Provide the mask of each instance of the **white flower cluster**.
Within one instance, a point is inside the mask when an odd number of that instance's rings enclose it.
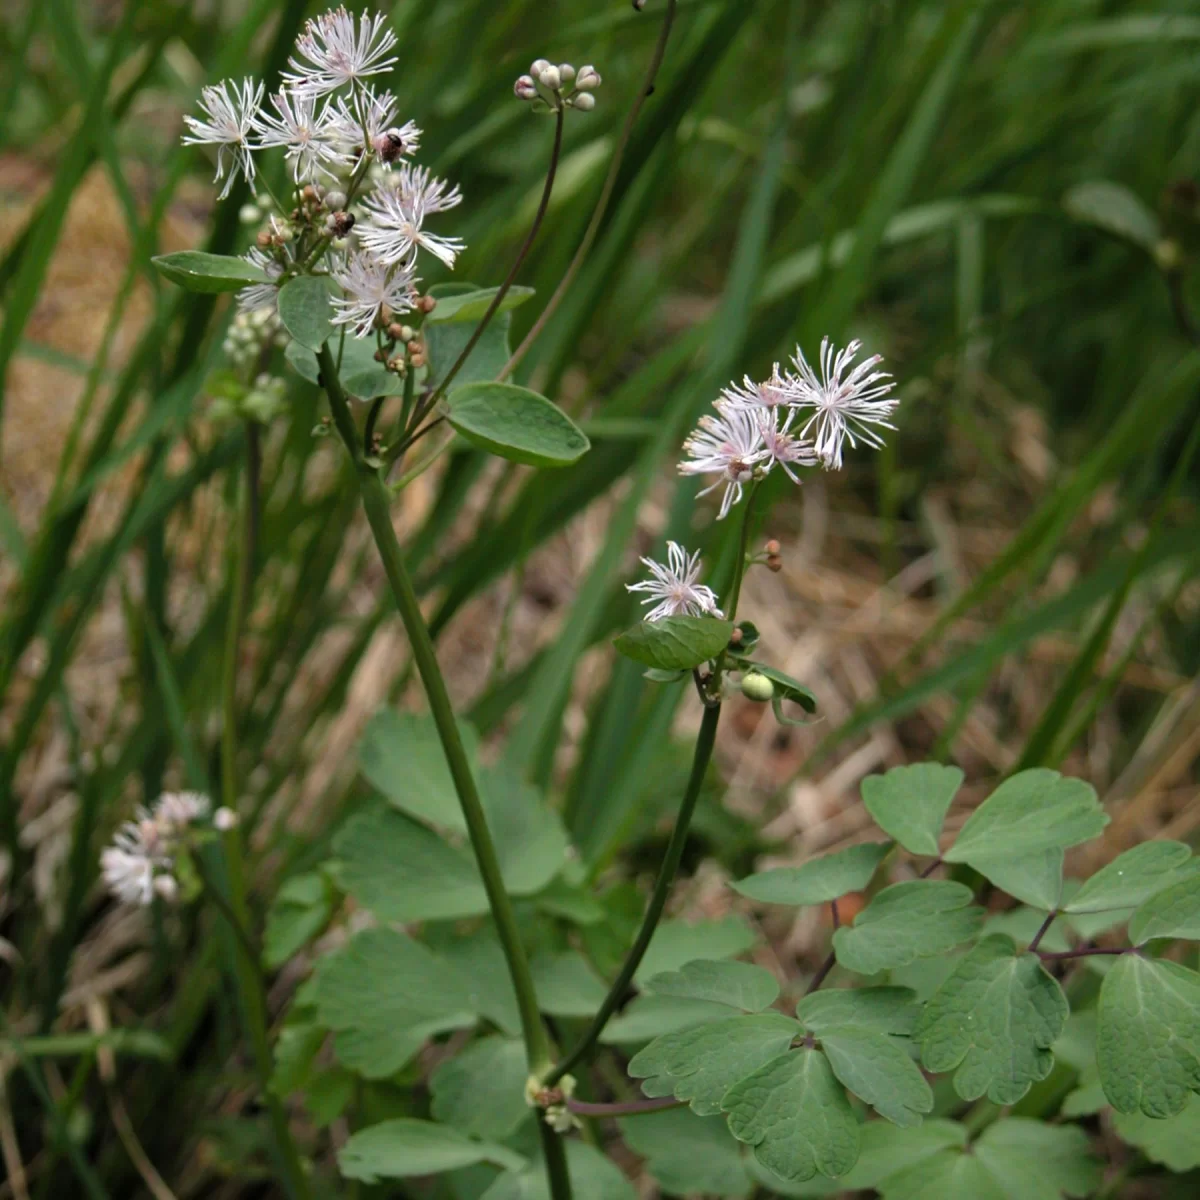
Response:
[[[176,854],[189,828],[207,816],[210,806],[208,798],[198,793],[164,793],[150,810],[140,809],[135,820],[124,823],[116,833],[113,844],[101,853],[101,868],[106,885],[121,902],[149,905],[156,895],[170,902],[177,895],[178,887],[174,872]]]
[[[190,131],[183,143],[217,146],[216,182],[224,179],[223,199],[239,174],[255,187],[257,151],[281,147],[291,170],[299,201],[289,220],[274,218],[245,259],[267,276],[267,281],[239,291],[239,306],[248,311],[275,308],[279,286],[297,272],[328,273],[342,289],[333,320],[362,338],[400,314],[414,310],[418,252],[426,252],[452,268],[464,242],[427,231],[426,220],[461,203],[461,191],[404,160],[420,146],[420,130],[410,121],[400,123],[396,97],[373,86],[371,79],[395,66],[397,39],[382,15],[354,17],[341,6],[309,21],[297,42],[282,89],[264,105],[264,86],[248,78],[201,89],[202,118],[184,117]],[[347,210],[360,203],[358,216]]]
[[[687,457],[679,465],[680,474],[716,477],[699,495],[725,487],[717,519],[723,519],[742,498],[745,484],[765,477],[777,464],[796,484],[800,481],[793,468],[820,466],[827,470],[841,469],[845,443],[880,448],[883,444],[881,429],[895,429],[890,420],[898,404],[890,374],[876,369],[882,358],[873,355],[854,365],[862,345],[855,340],[838,353],[827,337],[821,343],[819,375],[798,348],[786,373],[776,364],[769,379],[760,383],[747,378],[726,388],[683,445]],[[669,543],[667,565],[643,558],[653,577],[628,588],[645,593],[658,604],[645,617],[652,621],[675,615],[717,615],[712,592],[696,582],[700,573],[698,553],[689,557],[676,543]]]

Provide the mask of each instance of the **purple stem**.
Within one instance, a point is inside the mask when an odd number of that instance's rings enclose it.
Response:
[[[571,1099],[566,1100],[566,1105],[569,1111],[582,1116],[601,1117],[636,1116],[682,1106],[684,1102],[669,1097],[626,1102],[606,1103],[593,1103]]]

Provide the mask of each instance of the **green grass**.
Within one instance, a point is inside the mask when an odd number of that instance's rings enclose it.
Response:
[[[484,484],[496,498],[464,539],[460,514],[477,504],[483,457],[456,453],[435,479],[427,517],[402,531],[436,636],[597,502],[610,503],[604,538],[555,641],[527,662],[523,646],[493,675],[473,714],[481,728],[506,730],[511,759],[554,789],[594,873],[614,863],[660,760],[678,699],[621,662],[586,697],[590,727],[568,776],[554,758],[582,658],[634,615],[624,590],[639,520],[653,494],[669,535],[704,539],[709,560],[731,569],[733,528],[692,534],[694,481],[670,481],[679,437],[723,383],[832,336],[866,335],[888,358],[906,396],[893,451],[855,464],[839,502],[885,516],[884,563],[896,569],[917,552],[901,536],[931,496],[963,485],[949,447],[970,447],[998,504],[1015,477],[996,393],[1039,409],[1057,466],[1029,505],[994,513],[1009,545],[944,603],[939,620],[846,722],[823,729],[818,759],[944,695],[957,706],[944,755],[996,669],[1054,630],[1078,649],[1014,750],[1021,766],[1062,764],[1105,717],[1115,764],[1129,763],[1156,712],[1116,706],[1121,661],[1106,654],[1121,616],[1149,611],[1144,631],[1185,679],[1200,667],[1196,610],[1176,603],[1200,570],[1193,431],[1200,419],[1200,356],[1178,321],[1151,246],[1113,233],[1115,215],[1063,206],[1067,191],[1091,180],[1119,183],[1153,216],[1167,187],[1200,174],[1200,25],[1183,0],[1045,0],[1041,3],[696,0],[682,4],[664,68],[636,128],[594,251],[567,300],[517,372],[585,422],[595,448],[575,469],[533,475],[510,467]],[[41,445],[53,498],[33,523],[0,479],[0,546],[7,584],[0,616],[0,834],[12,861],[1,931],[20,958],[4,965],[10,1105],[33,1197],[139,1194],[96,1076],[101,1040],[60,1004],[72,959],[111,910],[94,886],[98,853],[116,825],[163,778],[216,783],[220,648],[229,596],[215,555],[197,580],[179,548],[184,537],[224,538],[215,510],[242,458],[241,433],[210,428],[201,385],[219,354],[225,307],[157,287],[148,326],[118,340],[125,306],[185,189],[208,182],[209,162],[178,143],[175,116],[193,105],[199,81],[281,68],[304,4],[87,6],[58,2],[6,15],[0,138],[47,171],[49,187],[0,260],[0,372],[39,361],[85,382],[79,420],[66,445]],[[460,278],[495,283],[512,260],[540,186],[551,131],[511,98],[512,79],[537,55],[597,64],[605,80],[594,115],[569,123],[559,188],[522,281],[549,296],[582,235],[662,17],[658,0],[639,18],[625,0],[405,0],[392,18],[408,51],[391,84],[425,133],[422,160],[462,183]],[[348,562],[346,526],[360,522],[338,457],[310,433],[323,411],[312,388],[289,374],[293,421],[271,435],[265,496],[240,763],[250,814],[274,814],[254,845],[252,908],[262,915],[282,874],[316,860],[358,795],[345,770],[287,831],[272,804],[316,766],[312,733],[340,711],[376,631],[394,626],[381,592],[363,604],[367,556]],[[156,963],[113,1004],[119,1086],[148,1155],[168,1180],[195,1179],[196,1140],[207,1136],[242,1184],[198,1184],[186,1195],[276,1195],[254,1185],[256,1129],[217,1119],[239,1079],[226,1077],[238,1016],[219,986],[216,926],[186,914],[157,932]],[[40,342],[38,311],[71,205],[90,170],[104,173],[134,250],[95,357]],[[75,739],[77,812],[61,877],[62,919],[46,922],[19,813],[41,755],[58,731]],[[97,613],[116,609],[130,650],[105,712],[79,712],[73,669]],[[209,217],[207,248],[241,249],[237,196]],[[1079,518],[1106,491],[1118,496],[1115,522],[1099,532]],[[1195,214],[1162,227],[1193,254],[1200,243]],[[1053,565],[1068,557],[1077,570],[1069,587],[1051,583]],[[514,343],[536,318],[537,302],[514,312]],[[0,398],[0,438],[16,419],[12,397]],[[791,494],[776,511],[794,527],[799,501]],[[985,637],[963,634],[966,618],[985,622]]]

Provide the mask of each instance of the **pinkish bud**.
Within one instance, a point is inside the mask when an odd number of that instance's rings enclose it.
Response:
[[[599,87],[603,81],[593,65],[588,64],[580,68],[576,81],[576,88],[581,91],[590,91]]]
[[[514,92],[517,97],[526,101],[531,100],[536,98],[538,93],[533,78],[527,75],[523,75],[518,78],[514,85]]]
[[[572,106],[580,111],[589,112],[595,108],[596,102],[595,98],[590,92],[583,92],[574,96],[570,102]]]

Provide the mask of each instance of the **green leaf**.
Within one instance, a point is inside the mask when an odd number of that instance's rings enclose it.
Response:
[[[555,955],[546,955],[535,958],[530,965],[541,1010],[555,1016],[570,1017],[590,1017],[598,1011],[607,993],[607,988],[579,951],[571,950]]]
[[[1178,1114],[1165,1119],[1151,1118],[1140,1112],[1128,1114],[1116,1113],[1113,1122],[1116,1131],[1122,1140],[1141,1149],[1150,1160],[1160,1164],[1177,1173],[1182,1173],[1200,1168],[1200,1102],[1193,1099]]]
[[[729,1133],[724,1121],[716,1117],[701,1118],[684,1108],[619,1121],[622,1137],[629,1148],[646,1160],[645,1169],[668,1195],[699,1195],[738,1198],[749,1195],[752,1187],[739,1145]]]
[[[636,1200],[636,1193],[632,1185],[613,1161],[595,1147],[574,1139],[564,1140],[573,1200]],[[518,1171],[512,1171],[500,1176],[478,1200],[551,1200],[546,1171],[540,1157]]]
[[[336,1066],[320,1071],[310,1079],[304,1091],[303,1103],[306,1111],[312,1119],[315,1126],[320,1129],[326,1128],[343,1114],[353,1099],[357,1081],[355,1074],[344,1068]]]
[[[770,972],[753,964],[731,961],[694,960],[685,964],[679,971],[660,973],[648,979],[645,986],[650,991],[661,995],[710,1001],[748,1012],[757,1012],[769,1007],[779,995],[779,984]]]
[[[468,384],[495,380],[507,363],[511,354],[509,339],[512,318],[511,313],[500,313],[491,321],[457,373],[450,387],[450,395],[454,396],[460,388]],[[422,328],[429,364],[426,385],[437,387],[475,334],[472,324],[455,322],[427,323]]]
[[[1091,1156],[1087,1134],[1076,1126],[1053,1126],[1032,1119],[1008,1117],[987,1127],[977,1142],[968,1147],[963,1128],[947,1121],[929,1122],[919,1131],[900,1131],[869,1125],[864,1132],[864,1159],[869,1159],[877,1177],[866,1183],[858,1168],[846,1179],[847,1185],[876,1187],[884,1200],[1041,1200],[1059,1200],[1063,1195],[1079,1198],[1094,1195],[1103,1175],[1100,1164]],[[889,1170],[885,1153],[895,1146],[894,1169]],[[915,1161],[905,1154],[919,1147],[922,1153]],[[891,1133],[891,1142],[885,1141],[884,1133]]]
[[[755,874],[730,885],[741,894],[758,902],[801,906],[820,904],[835,900],[850,892],[861,891],[869,884],[878,867],[892,847],[890,842],[860,844],[838,852],[816,858],[798,867],[782,867]]]
[[[797,1006],[797,1015],[806,1029],[818,1035],[830,1028],[847,1027],[887,1034],[907,1035],[912,1033],[920,1014],[916,993],[906,987],[876,987],[872,988],[835,988],[816,991],[803,998]]]
[[[862,781],[861,792],[865,807],[881,829],[911,853],[934,856],[939,854],[939,839],[945,816],[963,780],[963,773],[959,768],[927,763],[894,768],[885,774],[868,776]]]
[[[954,882],[915,880],[892,885],[878,893],[858,915],[852,926],[844,926],[835,932],[833,940],[838,963],[847,969],[866,975],[907,964],[918,958],[945,953],[975,935],[982,921],[983,910],[971,906],[972,894],[969,888]]]
[[[1064,210],[1076,221],[1093,225],[1134,244],[1152,253],[1161,236],[1158,219],[1139,197],[1123,185],[1104,180],[1081,182],[1067,191],[1062,200]]]
[[[660,973],[679,970],[687,963],[698,958],[717,959],[736,956],[749,949],[757,940],[754,931],[739,917],[731,915],[718,920],[692,922],[676,919],[660,922],[634,977],[639,986],[646,980]]]
[[[662,1036],[640,1051],[628,1064],[631,1077],[647,1080],[643,1087],[647,1095],[674,1095],[676,1099],[688,1102],[698,1115],[713,1115],[721,1111],[721,1099],[731,1087],[786,1050],[801,1030],[798,1023],[778,1012],[733,1017]]]
[[[474,1042],[455,1057],[444,1060],[433,1073],[430,1082],[432,1115],[438,1121],[474,1136],[501,1141],[507,1140],[532,1113],[525,1100],[525,1087],[529,1072],[524,1047],[520,1039],[494,1036]]]
[[[998,913],[988,914],[982,928],[983,935],[1007,934],[1019,946],[1028,946],[1043,927],[1046,915],[1045,909],[1023,906]],[[1068,935],[1066,921],[1060,917],[1052,921],[1043,934],[1040,945],[1043,950],[1060,952],[1070,949],[1072,944]]]
[[[1049,1048],[1062,1033],[1070,1008],[1059,984],[1045,971],[1036,955],[1016,953],[1014,942],[1002,934],[987,937],[971,950],[927,1003],[913,1036],[920,1044],[925,1068],[939,1073],[957,1069],[953,1086],[960,1096],[971,1101],[985,1094],[997,1105],[1013,1104],[1023,1097],[1033,1083],[1047,1077],[1055,1062]]]
[[[1177,882],[1152,896],[1140,906],[1129,921],[1129,935],[1132,942],[1139,945],[1156,938],[1171,938],[1200,939],[1200,874]]]
[[[989,860],[1067,848],[1097,836],[1109,821],[1098,802],[1094,789],[1082,780],[1068,778],[1048,769],[1036,768],[1015,775],[1003,783],[966,821],[953,846],[943,855],[947,861],[974,864],[974,859]]]
[[[960,1151],[967,1145],[968,1133],[963,1125],[949,1120],[933,1118],[924,1121],[917,1129],[904,1130],[888,1122],[869,1122],[862,1127],[860,1155],[854,1167],[841,1181],[845,1190],[854,1192],[879,1189],[889,1178],[919,1173],[922,1166],[947,1151]],[[951,1196],[938,1195],[936,1200],[952,1200]]]
[[[479,772],[477,778],[483,805],[505,883],[509,891],[518,896],[532,895],[547,886],[562,870],[569,860],[569,843],[560,816],[547,805],[541,795],[510,766],[502,762]]]
[[[633,999],[618,1016],[609,1021],[600,1039],[604,1045],[640,1045],[666,1034],[729,1018],[730,1010],[727,1005],[711,1001],[644,994]]]
[[[547,399],[527,389],[509,384],[476,381],[453,389],[448,402],[448,420],[452,427],[475,446],[514,462],[541,467],[561,467],[577,462],[590,447],[588,439],[567,416]]]
[[[771,680],[776,687],[775,699],[787,700],[798,704],[809,713],[815,713],[817,709],[817,700],[811,691],[787,674],[769,665],[740,658],[740,663]]]
[[[387,708],[376,713],[365,729],[359,747],[359,763],[364,776],[401,812],[439,828],[465,834],[467,827],[435,722],[431,715],[402,712]],[[478,776],[478,738],[472,725],[459,721],[459,733],[474,773]]]
[[[470,321],[475,323],[485,315],[500,288],[490,288],[465,292],[460,294],[439,296],[436,308],[426,318],[426,324]],[[514,286],[509,289],[497,310],[497,314],[507,312],[522,305],[536,294],[533,288]]]
[[[314,1063],[324,1044],[329,1032],[325,1027],[312,1020],[297,1020],[293,1009],[275,1041],[273,1070],[269,1086],[272,1093],[282,1098],[302,1089],[310,1076]]]
[[[729,1089],[722,1102],[733,1136],[754,1146],[757,1159],[786,1181],[803,1181],[819,1174],[835,1178],[849,1172],[858,1157],[860,1140],[859,1123],[823,1052],[813,1049],[803,1049],[780,1055]]]
[[[727,646],[733,627],[731,622],[712,617],[675,616],[652,622],[644,621],[614,639],[614,646],[621,654],[643,665],[664,670],[689,670],[717,657]]]
[[[394,930],[370,929],[355,935],[345,946],[320,960],[316,967],[314,993],[319,1022],[337,1033],[336,1048],[342,1063],[370,1078],[385,1078],[402,1068],[434,1034],[473,1025],[476,1018],[469,985],[459,972],[423,945]]]
[[[268,276],[259,268],[242,258],[195,251],[183,251],[151,258],[152,263],[165,278],[191,292],[211,294],[240,290],[249,285],[268,282]]]
[[[1053,848],[1016,857],[1009,856],[995,857],[977,855],[973,857],[971,865],[999,888],[1021,902],[1048,912],[1058,907],[1062,895],[1064,851]]]
[[[899,1126],[915,1127],[921,1124],[923,1115],[931,1111],[934,1103],[933,1093],[908,1052],[900,1042],[880,1033],[853,1027],[835,1027],[822,1032],[820,1044],[836,1076],[849,1091],[871,1106],[882,1116]]]
[[[1167,876],[1190,857],[1190,848],[1179,841],[1151,841],[1138,845],[1123,853],[1083,883],[1064,907],[1066,913],[1087,913],[1131,908],[1140,904],[1162,888]]]
[[[1191,1092],[1200,1092],[1200,975],[1176,964],[1131,953],[1120,956],[1105,977],[1100,991],[1097,1034],[1097,1064],[1106,1096],[1119,1113],[1140,1112],[1151,1118],[1169,1118],[1184,1109]]]
[[[503,1146],[488,1142],[474,1141],[451,1127],[414,1119],[393,1119],[364,1129],[352,1135],[338,1154],[339,1169],[344,1177],[370,1183],[389,1178],[406,1178],[442,1173],[481,1162],[488,1162],[513,1170],[520,1169],[526,1160]]]
[[[292,338],[303,346],[316,353],[333,333],[330,317],[331,305],[328,281],[324,277],[310,276],[299,276],[287,282],[280,290],[278,301],[279,316],[283,325]]]
[[[273,968],[279,967],[324,929],[333,911],[334,899],[331,888],[325,878],[317,871],[289,879],[281,886],[268,912],[264,937],[263,955],[267,966]]]
[[[375,360],[376,343],[373,338],[356,338],[348,336],[342,345],[339,378],[347,393],[365,401],[381,396],[401,395],[404,389],[404,380]],[[290,341],[283,351],[287,360],[302,377],[314,384],[319,384],[319,371],[315,353],[297,341]]]

